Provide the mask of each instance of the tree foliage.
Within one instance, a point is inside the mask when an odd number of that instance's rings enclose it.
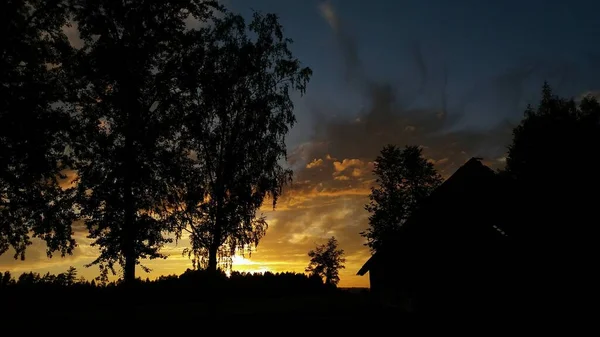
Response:
[[[229,13],[213,20],[213,24],[198,31],[197,44],[190,55],[189,82],[192,97],[187,108],[184,136],[194,156],[193,165],[184,171],[188,178],[184,186],[173,200],[176,218],[179,222],[179,236],[187,230],[192,246],[189,253],[197,267],[205,267],[214,271],[219,263],[229,266],[233,255],[256,246],[267,230],[265,218],[256,214],[266,198],[270,198],[274,208],[285,183],[291,179],[293,173],[280,164],[286,157],[285,136],[295,122],[291,92],[298,91],[303,95],[311,73],[310,68],[303,68],[288,48],[292,40],[285,37],[276,15],[256,12],[248,25],[242,16]]]
[[[69,161],[66,149],[69,124],[68,114],[60,103],[65,100],[69,86],[63,65],[71,54],[70,45],[62,29],[67,22],[68,9],[62,1],[20,0],[5,0],[0,6],[4,19],[0,30],[0,137],[0,254],[5,253],[11,246],[15,251],[15,258],[24,259],[27,246],[31,244],[32,236],[43,239],[47,244],[47,253],[49,257],[57,250],[63,255],[71,253],[75,245],[72,235],[71,225],[74,215],[71,209],[70,191],[64,190],[60,186],[63,170]]]
[[[190,100],[184,84],[189,66],[184,63],[184,54],[195,36],[195,31],[188,29],[186,22],[192,17],[202,22],[211,18],[215,2],[198,0],[176,1],[101,1],[73,0],[73,14],[84,44],[78,53],[73,72],[79,83],[74,105],[78,131],[75,135],[74,151],[77,158],[79,205],[83,217],[96,246],[100,247],[100,256],[91,263],[114,272],[115,263],[124,266],[124,279],[129,282],[135,278],[135,267],[141,258],[162,258],[159,249],[170,240],[164,234],[171,226],[168,218],[163,216],[167,197],[176,184],[176,178],[187,157],[179,139],[186,106]]]
[[[313,250],[309,251],[308,255],[311,259],[309,265],[306,269],[306,272],[321,277],[327,285],[337,285],[339,281],[339,270],[345,268],[344,263],[345,263],[344,250],[338,248],[338,243],[335,237],[331,237],[325,244],[319,245]]]
[[[542,96],[539,104],[536,108],[529,106],[521,123],[513,130],[513,142],[509,147],[506,166],[504,173],[515,179],[518,190],[516,195],[523,200],[520,215],[526,219],[517,229],[521,235],[540,239],[547,235],[563,239],[574,233],[580,234],[590,229],[587,225],[594,212],[594,198],[589,195],[600,187],[600,180],[593,164],[598,158],[600,146],[600,105],[596,99],[590,96],[584,97],[578,102],[572,99],[561,98],[553,93],[549,84],[545,83],[542,90]]]
[[[545,83],[542,90],[541,100],[537,106],[529,106],[522,121],[513,131],[513,140],[508,152],[504,173],[514,185],[511,197],[510,222],[510,233],[516,239],[519,257],[522,268],[521,278],[526,282],[523,289],[528,289],[527,296],[541,306],[548,304],[547,293],[554,292],[551,305],[556,305],[557,299],[565,307],[577,307],[596,287],[591,266],[596,262],[598,230],[596,224],[597,194],[600,187],[600,180],[595,163],[600,155],[600,103],[589,95],[578,100],[562,98],[554,94],[549,84]]]
[[[376,186],[371,188],[370,201],[364,208],[370,213],[369,222],[369,228],[360,234],[367,239],[367,244],[373,252],[385,245],[385,241],[394,237],[398,230],[417,208],[422,200],[441,184],[442,178],[436,171],[432,163],[428,162],[423,156],[421,148],[414,146],[407,146],[403,149],[393,145],[386,145],[375,161],[374,173],[376,177]]]
[[[578,103],[571,99],[562,98],[554,94],[549,84],[545,83],[542,90],[542,97],[536,110],[531,105],[526,109],[524,118],[521,122],[513,131],[513,141],[509,148],[507,159],[506,172],[519,179],[535,179],[540,172],[548,169],[546,159],[558,150],[570,150],[562,154],[568,156],[563,163],[567,166],[573,167],[573,160],[585,154],[589,154],[589,150],[596,146],[595,139],[600,114],[597,100],[591,96],[586,96]]]

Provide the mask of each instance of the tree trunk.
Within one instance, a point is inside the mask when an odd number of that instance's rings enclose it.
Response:
[[[125,258],[124,275],[124,282],[127,284],[132,284],[135,280],[135,268],[136,264],[135,247],[135,237],[133,213],[131,209],[132,207],[126,205],[129,204],[131,205],[131,201],[128,202],[127,199],[132,199],[132,196],[127,197],[126,195],[125,200],[126,207],[125,207],[124,236],[124,242],[123,253]],[[131,189],[129,189],[129,194],[131,194]]]
[[[218,245],[213,243],[209,248],[209,259],[207,269],[208,272],[213,274],[216,273],[217,269],[217,263]]]
[[[217,259],[218,251],[220,246],[221,238],[221,221],[217,220],[212,244],[209,248],[209,260],[207,270],[209,273],[216,274],[218,261]]]
[[[127,78],[124,82],[126,96],[124,97],[126,110],[128,115],[125,138],[124,159],[124,184],[123,188],[124,198],[124,227],[123,238],[124,240],[122,250],[125,259],[124,274],[124,282],[127,284],[133,284],[136,278],[135,271],[137,256],[135,248],[137,237],[136,218],[135,220],[136,207],[133,192],[133,181],[136,176],[136,166],[137,162],[134,158],[135,154],[134,141],[137,137],[137,131],[136,127],[140,110],[140,108],[137,102],[138,93],[135,89],[136,87],[131,78]]]
[[[216,274],[218,261],[217,260],[218,250],[220,246],[221,241],[222,229],[222,213],[221,209],[223,197],[223,193],[222,191],[221,184],[216,184],[220,187],[216,191],[216,208],[215,225],[212,242],[209,248],[209,259],[207,269],[208,272],[212,274]]]
[[[134,212],[134,206],[132,190],[132,168],[131,157],[132,143],[131,136],[128,135],[125,146],[125,150],[126,156],[125,161],[124,192],[124,214],[125,212],[123,239],[123,254],[125,258],[124,275],[124,282],[127,284],[132,284],[135,280],[135,268],[136,264],[135,243],[136,238]]]
[[[135,272],[136,260],[135,254],[129,253],[125,255],[125,259],[124,278],[125,283],[131,285],[129,284],[133,284],[136,278]]]

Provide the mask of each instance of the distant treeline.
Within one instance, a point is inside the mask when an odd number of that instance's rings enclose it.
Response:
[[[152,302],[198,302],[236,298],[258,298],[300,295],[308,294],[312,295],[338,292],[335,287],[325,285],[320,277],[290,272],[274,273],[268,272],[257,274],[233,271],[228,278],[223,272],[216,274],[200,270],[188,270],[180,275],[161,276],[156,279],[137,280],[135,287],[127,286],[122,281],[102,282],[90,281],[77,277],[77,270],[71,266],[68,271],[58,274],[28,272],[15,277],[9,272],[5,272],[0,279],[0,297],[5,302],[26,303],[33,299],[58,303],[69,303],[71,299],[88,298],[95,304],[113,304],[121,299],[136,297],[136,303],[141,304],[145,301]]]

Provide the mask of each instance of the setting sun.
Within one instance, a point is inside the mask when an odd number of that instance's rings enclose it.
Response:
[[[270,272],[271,270],[266,266],[262,263],[253,261],[248,258],[241,256],[233,256],[233,262],[232,271],[244,272],[249,273],[261,273]],[[229,271],[225,273],[230,276],[231,272]]]

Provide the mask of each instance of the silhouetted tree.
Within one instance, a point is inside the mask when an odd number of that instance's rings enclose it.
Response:
[[[77,281],[77,271],[75,267],[71,266],[70,266],[68,270],[66,272],[62,273],[57,276],[57,283],[62,286],[70,286],[74,285]]]
[[[360,234],[367,239],[367,244],[373,252],[385,245],[385,240],[394,237],[400,227],[418,207],[420,202],[442,183],[442,178],[436,171],[433,165],[423,157],[421,148],[414,146],[407,146],[403,149],[393,145],[387,145],[382,150],[380,155],[376,158],[374,172],[376,176],[376,186],[371,188],[370,201],[364,208],[371,213],[369,220],[369,228]]]
[[[182,115],[192,98],[185,89],[185,81],[194,75],[185,62],[185,55],[198,37],[196,30],[190,30],[186,23],[193,19],[203,22],[210,18],[216,2],[197,0],[171,1],[102,1],[72,0],[74,15],[84,46],[79,50],[75,73],[80,82],[75,108],[79,126],[74,148],[77,158],[79,201],[82,215],[94,241],[93,246],[100,246],[100,256],[91,264],[98,264],[102,270],[114,270],[115,262],[124,267],[124,279],[127,283],[135,279],[135,267],[141,258],[162,258],[159,249],[168,240],[163,233],[170,227],[167,218],[161,216],[164,211],[163,204],[187,155],[180,146]]]
[[[188,231],[192,247],[188,252],[196,267],[205,267],[210,271],[216,271],[219,261],[229,267],[233,254],[254,247],[265,234],[268,225],[263,217],[256,217],[256,211],[269,196],[274,207],[285,183],[291,179],[292,172],[280,166],[286,155],[285,136],[295,121],[290,91],[297,90],[303,95],[311,73],[310,68],[302,68],[300,63],[289,50],[290,39],[285,38],[276,15],[256,13],[248,26],[242,16],[232,14],[213,20],[213,25],[206,28],[189,73],[195,87],[195,100],[188,105],[191,112],[187,117],[185,136],[195,157],[193,165],[187,172],[188,180],[185,187],[174,201],[174,208],[179,207],[179,236],[184,231]]]
[[[14,284],[14,281],[10,272],[9,271],[5,271],[3,274],[2,278],[0,281],[0,287],[6,287],[10,286]]]
[[[596,168],[592,164],[600,155],[600,104],[590,96],[584,98],[578,103],[572,99],[568,100],[554,95],[549,85],[545,82],[542,92],[542,98],[537,108],[528,107],[523,120],[513,131],[513,141],[509,149],[504,173],[515,179],[519,191],[516,195],[524,199],[537,202],[528,202],[525,209],[532,218],[516,228],[521,235],[537,238],[547,235],[557,235],[562,238],[571,231],[581,232],[592,215],[596,198],[590,196],[588,192],[596,192],[600,182]],[[581,222],[582,227],[576,230],[577,222]],[[570,222],[569,226],[565,228],[565,221]],[[553,156],[556,160],[549,161]]]
[[[67,96],[68,82],[62,67],[70,55],[70,45],[61,28],[67,23],[67,9],[61,1],[41,1],[5,0],[0,7],[4,19],[0,29],[0,230],[0,254],[5,253],[11,246],[15,251],[15,258],[24,259],[26,247],[31,244],[31,236],[46,240],[48,256],[57,250],[63,255],[71,253],[75,243],[72,237],[71,225],[73,218],[70,201],[70,191],[63,190],[60,186],[63,170],[69,162],[66,149],[69,117],[60,104]]]
[[[344,268],[345,258],[343,258],[344,250],[338,248],[338,243],[335,237],[331,237],[326,244],[318,245],[315,250],[309,251],[308,255],[311,259],[309,265],[305,270],[312,275],[317,275],[323,279],[324,278],[326,285],[336,285],[339,281],[339,270]]]
[[[518,245],[522,267],[522,279],[532,282],[527,294],[530,298],[534,290],[539,292],[534,302],[543,303],[540,299],[548,299],[548,294],[552,293],[552,305],[558,305],[556,300],[571,297],[584,298],[593,287],[587,282],[593,278],[590,266],[595,263],[597,230],[597,209],[600,180],[595,163],[600,158],[600,104],[593,98],[589,96],[578,101],[559,97],[553,93],[549,85],[544,83],[541,100],[537,107],[528,106],[523,121],[513,130],[513,141],[509,148],[504,174],[509,177],[514,185],[512,195],[506,196],[512,200],[511,232]]]

